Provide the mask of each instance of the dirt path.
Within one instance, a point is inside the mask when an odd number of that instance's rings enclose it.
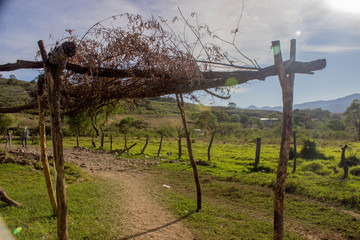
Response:
[[[112,172],[97,172],[96,175],[104,178],[108,177],[114,179],[118,179],[121,183],[124,189],[126,212],[124,218],[127,224],[125,228],[128,235],[120,239],[167,239],[171,240],[180,239],[194,239],[193,234],[186,228],[182,225],[181,220],[176,218],[171,214],[163,209],[156,203],[151,195],[149,183],[152,175],[143,172],[129,171],[124,171],[120,173]]]
[[[129,160],[125,159],[117,159],[111,154],[101,151],[94,151],[83,148],[77,148],[73,149],[64,149],[64,158],[68,161],[78,165],[86,171],[98,177],[116,179],[124,189],[125,209],[125,222],[126,236],[122,236],[118,239],[134,239],[143,240],[148,239],[165,240],[175,240],[179,239],[186,240],[191,240],[195,239],[194,235],[181,223],[181,219],[178,219],[166,210],[159,206],[154,199],[150,191],[151,174],[136,170],[139,167],[146,167],[159,163],[155,160],[133,159]],[[39,149],[36,147],[29,146],[27,150],[19,147],[12,148],[12,155],[26,157],[28,161],[36,161],[39,157]],[[52,156],[50,148],[47,155]]]

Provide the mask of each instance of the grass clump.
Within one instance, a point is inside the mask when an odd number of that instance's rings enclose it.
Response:
[[[330,170],[323,164],[319,162],[306,162],[308,163],[304,163],[301,168],[302,171],[306,172],[308,171],[313,172],[319,175],[327,175],[331,174],[331,170]]]

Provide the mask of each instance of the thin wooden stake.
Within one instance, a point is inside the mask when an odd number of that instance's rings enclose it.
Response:
[[[293,169],[292,173],[293,175],[296,171],[297,161],[297,150],[296,135],[296,131],[294,131],[293,136],[293,147],[294,145],[293,152]]]
[[[110,151],[112,151],[112,144],[113,142],[112,135],[110,135]]]
[[[178,139],[178,159],[180,159],[182,155],[182,151],[181,136],[181,127],[177,127]]]
[[[254,169],[258,169],[258,167],[260,160],[261,143],[261,138],[257,138],[256,151],[255,158]]]
[[[141,154],[143,154],[148,144],[149,138],[148,134],[146,137],[146,142],[141,152]]]
[[[217,131],[215,128],[212,134],[210,142],[208,148],[208,161],[212,160],[211,159],[211,149],[215,135]]]
[[[58,212],[56,199],[55,198],[54,191],[51,179],[50,172],[47,155],[46,150],[45,126],[45,124],[44,111],[45,109],[43,101],[43,91],[44,77],[42,74],[39,78],[38,83],[38,90],[37,99],[38,103],[39,121],[39,130],[40,140],[41,158],[45,180],[47,188],[48,193],[53,210],[53,211],[56,216]]]
[[[342,149],[341,160],[341,164],[339,164],[343,167],[344,171],[344,175],[343,177],[344,179],[348,178],[348,168],[349,170],[348,166],[345,156],[345,151],[348,147],[346,144],[345,146],[340,149]]]
[[[102,150],[104,146],[104,142],[105,134],[106,133],[102,132],[101,141],[101,148]]]
[[[186,118],[183,99],[182,94],[176,94],[177,104],[178,102],[178,107],[180,111],[187,142],[188,152],[189,157],[193,170],[196,187],[197,193],[197,210],[195,211],[200,211],[202,207],[201,194],[201,189],[199,177],[196,164],[193,155],[190,134],[187,123]]]
[[[163,138],[163,133],[161,133],[161,137],[159,145],[159,148],[157,153],[157,157],[159,157],[161,151]]]

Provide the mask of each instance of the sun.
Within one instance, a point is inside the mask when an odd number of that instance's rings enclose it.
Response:
[[[326,1],[330,8],[334,9],[335,10],[347,12],[352,13],[360,13],[360,1],[358,0],[326,0]]]

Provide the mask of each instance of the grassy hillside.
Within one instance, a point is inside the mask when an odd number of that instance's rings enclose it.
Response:
[[[10,79],[0,78],[0,107],[11,107],[18,106],[31,103],[35,101],[35,95],[34,91],[36,88],[36,82],[32,81],[33,82],[28,82],[15,79]]]

